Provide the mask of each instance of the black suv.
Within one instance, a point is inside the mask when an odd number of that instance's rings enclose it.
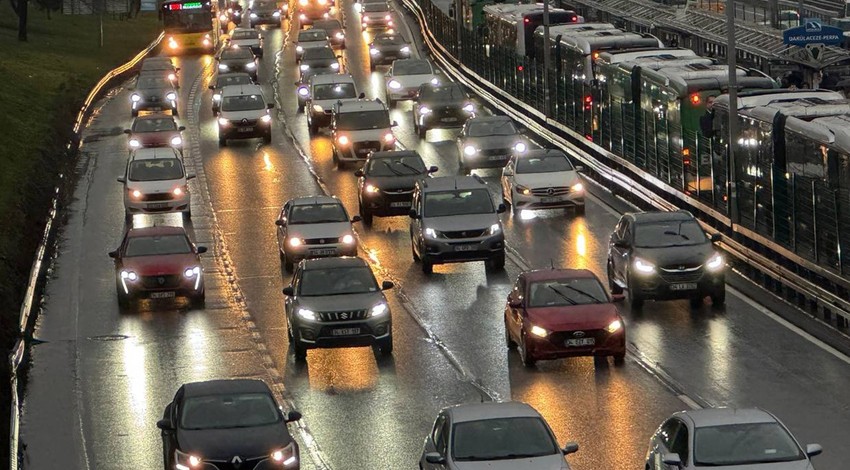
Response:
[[[607,269],[610,288],[615,295],[627,290],[633,308],[640,309],[646,300],[690,299],[692,306],[700,306],[706,296],[710,296],[714,306],[719,306],[725,302],[725,260],[713,244],[721,239],[719,234],[708,237],[693,215],[686,211],[648,212],[628,213],[622,216],[610,239]]]
[[[420,138],[425,138],[427,131],[433,128],[440,128],[463,127],[468,119],[475,116],[475,110],[474,106],[461,86],[456,83],[451,82],[443,84],[435,85],[430,83],[421,86],[418,93],[418,97],[413,107],[414,127]]]
[[[357,170],[355,174],[358,178],[358,185],[360,213],[365,224],[371,226],[374,215],[383,216],[390,216],[407,215],[411,207],[416,182],[439,170],[436,166],[426,167],[421,156],[415,151],[405,150],[403,151],[386,151],[374,152],[369,155],[362,169]]]

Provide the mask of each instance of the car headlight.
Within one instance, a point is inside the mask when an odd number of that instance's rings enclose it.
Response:
[[[368,193],[377,193],[381,190],[379,188],[371,184],[367,184],[365,188],[365,191]]]
[[[622,329],[622,322],[619,320],[613,320],[606,328],[606,330],[610,333],[614,333]]]
[[[318,0],[318,4],[321,5],[325,5],[327,4],[327,0]]]
[[[172,73],[170,73],[167,78],[171,81],[177,80],[176,79],[176,74]]]
[[[344,146],[348,145],[350,141],[348,137],[344,135],[342,135],[337,138],[337,143],[340,145]]]
[[[297,312],[298,316],[304,319],[309,320],[316,320],[316,315],[314,311],[307,309],[303,308],[299,308]]]
[[[306,20],[306,14],[302,13],[299,15],[299,19],[303,21],[304,20]]]
[[[135,102],[139,102],[141,100],[141,96],[135,93],[131,95],[131,101]]]
[[[175,450],[175,468],[178,470],[189,470],[199,468],[204,464],[201,458],[195,455],[184,453],[178,450]]]
[[[472,103],[468,103],[464,105],[462,109],[467,112],[471,113],[474,112],[474,106]]]
[[[439,237],[437,231],[432,228],[425,228],[424,231],[425,236],[428,237],[435,239]]]
[[[469,156],[473,156],[477,153],[477,149],[474,146],[470,145],[466,145],[463,150],[465,155]]]
[[[228,126],[230,123],[228,119],[222,117],[218,119],[218,123],[222,126]]]
[[[176,196],[181,196],[185,191],[184,189],[180,187],[177,187],[172,190],[172,194],[173,194]]]
[[[370,48],[370,55],[379,55],[381,51],[376,48]]]
[[[280,11],[277,11],[273,12],[273,17],[280,17],[281,13]]]
[[[430,81],[431,84],[435,86],[438,86],[440,83],[439,79],[437,77],[433,77]]]
[[[182,145],[183,141],[182,142],[182,137],[178,136],[174,136],[170,141],[172,146],[178,146]]]
[[[343,40],[345,36],[344,33],[340,32],[337,32],[335,35],[336,39]]]
[[[202,269],[198,266],[194,266],[196,267],[187,268],[184,272],[184,276],[187,278],[192,278],[195,276],[200,274],[201,270]]]
[[[299,0],[299,4],[302,6],[304,6],[308,5],[308,0]]]
[[[299,87],[297,91],[298,95],[302,97],[306,97],[309,95],[309,91],[307,87]]]
[[[489,233],[490,235],[494,235],[500,232],[501,228],[500,224],[496,223],[491,225],[489,229]]]
[[[334,70],[339,70],[340,68],[340,64],[336,62],[330,64],[330,68]]]
[[[225,14],[221,14],[223,15],[220,15],[219,19],[221,22],[226,23],[228,20],[227,16]]]
[[[432,110],[426,106],[422,105],[424,106],[420,106],[419,109],[420,114],[428,114],[432,112]]]
[[[170,92],[166,94],[166,99],[170,101],[172,101],[176,100],[177,96],[176,93],[172,92]]]
[[[255,13],[251,13],[249,17],[254,19],[258,17],[259,16]]]
[[[229,67],[225,64],[219,64],[218,67],[219,70],[223,71],[228,70]]]
[[[410,48],[407,46],[405,46],[400,49],[400,51],[401,53],[408,54],[410,53]]]
[[[514,150],[521,153],[526,151],[527,147],[525,143],[523,142],[518,142],[513,146]]]
[[[716,254],[710,258],[706,263],[706,268],[711,271],[716,271],[720,269],[724,266],[724,261],[723,256],[719,254]]]
[[[299,52],[300,53],[304,51],[303,47],[299,45],[300,46],[296,46],[296,52]]]
[[[385,15],[384,19],[388,21],[391,20],[391,15],[387,14],[388,15]]]
[[[296,462],[297,458],[295,454],[295,446],[294,441],[284,448],[273,452],[270,454],[270,458],[275,462],[282,464],[284,467],[288,467],[293,466]]]
[[[653,264],[646,261],[640,258],[635,258],[633,265],[636,271],[643,274],[650,274],[655,272],[655,267]]]
[[[402,87],[401,83],[396,80],[393,79],[388,82],[388,87],[395,90],[401,89]]]
[[[305,71],[309,70],[310,66],[306,64],[301,64],[299,67],[299,68],[301,71]]]
[[[323,108],[319,105],[313,105],[312,108],[311,108],[313,112],[317,114],[321,114],[324,112]]]
[[[342,237],[342,242],[345,244],[349,245],[354,244],[356,240],[355,240],[354,236],[350,234],[347,234]]]
[[[219,93],[214,93],[212,97],[214,101],[220,101],[221,99],[221,94]]]
[[[252,69],[256,68],[256,63],[252,61],[245,64],[245,67],[248,69]]]
[[[386,314],[388,312],[388,308],[387,304],[382,302],[372,307],[371,311],[370,312],[370,317],[374,317]]]
[[[121,278],[124,279],[131,281],[135,281],[138,279],[138,275],[133,271],[127,270],[122,270],[120,273]]]
[[[297,237],[293,237],[289,239],[289,242],[290,246],[295,247],[300,246],[303,244],[303,240]]]
[[[525,186],[517,184],[515,188],[517,192],[523,195],[529,195],[532,193],[531,189]]]
[[[135,139],[130,139],[128,143],[131,148],[137,148],[141,147],[141,144],[139,140]]]
[[[132,198],[137,199],[141,198],[142,194],[139,190],[130,190],[129,193]]]
[[[386,134],[383,137],[384,142],[386,143],[390,143],[394,142],[395,138],[393,134],[391,132]]]
[[[577,183],[571,187],[571,191],[575,192],[579,192],[583,191],[583,184],[581,183]]]
[[[534,325],[533,324],[530,330],[531,334],[543,338],[547,337],[549,335],[549,331],[541,327]]]
[[[270,115],[266,114],[267,115],[264,115],[260,118],[263,123],[269,123],[272,121],[272,117]]]

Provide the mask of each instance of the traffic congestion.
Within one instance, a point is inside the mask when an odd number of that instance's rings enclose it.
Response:
[[[844,384],[848,362],[761,311],[769,310],[726,283],[732,275],[717,234],[709,236],[691,212],[640,212],[584,176],[583,163],[500,113],[429,59],[417,28],[399,4],[385,0],[300,0],[290,3],[259,0],[218,5],[187,0],[168,0],[163,5],[190,27],[167,37],[162,57],[145,58],[138,74],[102,113],[120,122],[126,136],[108,142],[112,160],[96,171],[117,171],[98,203],[112,225],[87,240],[100,251],[87,262],[111,261],[108,277],[98,270],[97,317],[114,332],[134,330],[145,341],[133,343],[145,360],[123,365],[131,392],[87,411],[85,422],[99,427],[87,457],[94,468],[118,468],[117,455],[138,467],[186,470],[302,468],[537,469],[642,468],[648,470],[696,468],[809,469],[841,461],[835,438],[821,440],[807,409],[832,392],[810,379],[820,373],[833,386]],[[100,442],[123,426],[98,417],[100,412],[113,417],[132,415],[132,427],[121,434],[146,443],[133,450]],[[828,428],[840,429],[850,418],[824,401],[817,416],[832,415]],[[135,385],[134,373],[157,374],[164,376]],[[84,403],[94,403],[100,390],[82,392]],[[585,19],[564,11],[564,22],[581,24]],[[81,375],[97,376],[96,360]],[[161,352],[145,347],[169,342]]]

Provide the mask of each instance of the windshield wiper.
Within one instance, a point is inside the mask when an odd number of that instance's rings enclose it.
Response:
[[[601,300],[592,295],[585,291],[568,285],[560,284],[560,286],[571,290],[581,295],[583,295],[591,299],[596,303],[603,303]],[[549,286],[553,288],[555,287],[551,286]]]
[[[418,174],[422,172],[418,169],[402,161],[399,161],[398,163],[407,168],[408,168],[414,172],[413,174]]]
[[[404,173],[400,172],[391,166],[389,162],[385,160],[381,160],[381,163],[388,168],[391,172],[397,176],[402,176],[403,174]]]
[[[549,454],[521,454],[513,453],[499,456],[492,457],[487,460],[503,460],[514,459],[531,458],[538,457]]]
[[[681,227],[683,222],[679,221],[676,233],[670,230],[667,230],[663,232],[664,235],[668,235],[679,236],[686,240],[690,240],[691,239],[687,236],[681,233]]]
[[[574,300],[568,297],[551,285],[547,286],[547,287],[557,294],[560,297],[566,301],[571,305],[578,305],[578,303]]]

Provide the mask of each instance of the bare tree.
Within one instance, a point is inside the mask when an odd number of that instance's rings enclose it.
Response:
[[[19,20],[18,23],[18,37],[19,41],[27,42],[27,39],[28,0],[10,0],[13,9]]]

